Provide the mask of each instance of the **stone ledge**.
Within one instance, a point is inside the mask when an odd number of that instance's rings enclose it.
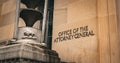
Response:
[[[47,49],[48,48],[41,48],[35,45],[34,46],[30,44],[12,44],[14,45],[9,45],[1,47],[0,48],[0,58],[1,62],[3,60],[14,58],[24,58],[38,61],[47,62],[59,63],[60,62],[60,58],[59,58],[57,53],[55,51]]]

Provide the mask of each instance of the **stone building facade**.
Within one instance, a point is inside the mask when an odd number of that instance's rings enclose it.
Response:
[[[120,63],[120,43],[119,39],[120,33],[119,35],[120,27],[120,5],[120,1],[118,0],[54,0],[54,8],[53,25],[52,44],[52,49],[58,52],[61,59],[61,61],[71,63],[69,62],[78,63]],[[0,0],[0,39],[1,41],[10,39],[13,37],[14,23],[15,20],[16,0]],[[24,23],[21,19],[20,24],[20,26],[24,26]],[[36,26],[33,27],[37,27],[38,22],[37,24],[36,22]]]

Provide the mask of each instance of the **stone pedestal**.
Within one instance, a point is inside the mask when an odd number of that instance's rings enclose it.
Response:
[[[51,50],[48,49],[38,44],[32,44],[28,43],[30,44],[26,43],[10,43],[12,44],[2,46],[1,48],[0,46],[0,63],[60,63],[60,58],[59,58],[57,53],[55,51]]]

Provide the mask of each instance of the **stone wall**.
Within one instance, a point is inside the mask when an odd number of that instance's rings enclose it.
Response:
[[[9,0],[7,1],[2,4],[0,5],[2,5],[1,16],[2,17],[0,21],[0,35],[1,33],[0,37],[1,39],[0,40],[4,40],[12,38],[13,34],[14,25],[15,17],[16,1],[17,0]]]
[[[55,0],[54,18],[53,29],[53,39],[52,48],[58,52],[60,56],[62,61],[70,62],[83,63],[119,63],[120,56],[119,55],[119,50],[118,33],[117,28],[116,9],[116,0]],[[90,35],[86,33],[90,31],[93,31],[93,35]],[[85,35],[86,34],[88,35]],[[83,36],[84,35],[86,36]]]
[[[117,18],[116,8],[116,0],[55,0],[54,14],[53,29],[53,36],[52,49],[57,51],[58,52],[60,56],[62,61],[70,62],[83,63],[120,63],[119,44],[120,44],[118,40]],[[14,26],[15,16],[16,0],[8,0],[0,5],[0,9],[2,9],[0,12],[1,12],[0,19],[0,40],[2,40],[9,39],[13,37]],[[24,26],[25,25],[22,19],[20,19],[20,26]],[[35,27],[39,24],[37,23],[35,24],[37,24]]]
[[[53,25],[54,23],[53,30],[53,48],[55,51],[56,49],[59,54],[63,62],[64,61],[70,62],[83,63],[90,63],[88,62],[97,63],[98,61],[98,40],[96,39],[98,39],[97,35],[98,37],[97,22],[97,5],[96,7],[97,3],[96,0],[55,0],[55,7],[54,14],[54,18]],[[90,35],[89,33],[86,32],[91,32],[89,31],[93,31],[93,34],[95,35]],[[67,38],[63,40],[64,39],[61,39],[65,37],[70,37],[72,38],[68,39]],[[70,33],[71,32],[67,30],[71,30],[72,30],[70,35]],[[87,34],[88,35],[84,34],[84,33],[88,33]],[[65,33],[62,35],[60,34]],[[69,34],[69,35],[65,35],[68,34]],[[68,31],[68,33],[66,32]],[[79,31],[76,31],[77,30]],[[80,34],[82,35],[79,35]],[[59,41],[56,41],[57,40]]]

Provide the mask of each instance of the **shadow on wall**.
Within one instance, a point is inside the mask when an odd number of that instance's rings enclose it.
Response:
[[[62,61],[61,63],[77,63],[75,62],[66,62]]]

